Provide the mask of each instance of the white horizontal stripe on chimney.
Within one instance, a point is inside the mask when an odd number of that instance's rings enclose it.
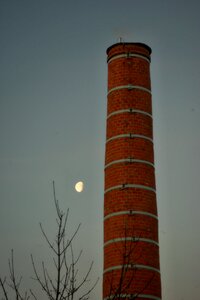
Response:
[[[129,264],[127,265],[123,265],[113,266],[106,269],[105,269],[103,273],[105,274],[106,273],[111,271],[123,269],[121,268],[125,267],[123,268],[137,269],[135,270],[140,269],[144,269],[154,271],[160,273],[160,270],[156,268],[146,265],[134,264]]]
[[[127,89],[131,90],[133,89],[137,89],[148,92],[150,94],[151,94],[151,90],[147,88],[140,86],[129,84],[127,85],[117,86],[113,88],[109,89],[107,94],[109,95],[111,92],[122,89]]]
[[[152,118],[152,115],[149,113],[145,111],[135,109],[129,108],[128,109],[124,109],[116,111],[115,111],[111,113],[107,116],[107,119],[114,115],[118,114],[122,114],[127,112],[130,113],[137,113],[142,114],[148,116]]]
[[[158,242],[155,241],[151,239],[142,238],[138,237],[126,237],[122,238],[118,238],[110,240],[108,240],[108,241],[104,243],[104,247],[105,247],[111,244],[119,242],[124,242],[129,241],[134,242],[138,243],[136,242],[143,242],[155,244],[157,246],[159,246]]]
[[[127,58],[134,57],[143,59],[147,61],[148,62],[150,62],[150,58],[146,58],[148,57],[142,55],[129,53],[124,53],[126,54],[121,54],[113,56],[109,59],[108,58],[107,63],[109,63],[114,60],[120,58]]]
[[[143,185],[136,184],[132,184],[126,183],[128,184],[125,184],[113,186],[105,190],[104,193],[105,194],[110,191],[118,189],[121,189],[122,190],[126,188],[135,188],[142,189],[154,192],[155,194],[156,192],[155,188]]]

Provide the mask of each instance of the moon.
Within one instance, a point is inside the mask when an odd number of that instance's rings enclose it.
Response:
[[[83,191],[84,187],[84,183],[81,181],[80,181],[76,183],[75,186],[75,190],[80,193],[81,192]]]

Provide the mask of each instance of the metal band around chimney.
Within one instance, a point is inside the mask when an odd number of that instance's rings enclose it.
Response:
[[[114,60],[116,59],[123,58],[133,58],[131,57],[139,58],[143,59],[150,63],[150,58],[147,57],[140,54],[126,53],[123,54],[115,55],[110,58],[108,58],[107,63],[109,63]]]
[[[122,190],[126,188],[133,188],[142,189],[154,192],[155,194],[156,192],[155,188],[143,185],[135,184],[127,184],[129,183],[125,184],[113,186],[105,190],[104,193],[105,195],[108,191],[109,192],[113,190],[119,189]]]
[[[133,242],[142,242],[154,244],[154,245],[159,246],[158,242],[157,242],[154,240],[145,238],[135,237],[127,237],[123,238],[117,238],[110,240],[108,240],[108,241],[104,243],[104,247],[105,247],[111,244],[119,242],[124,242],[128,241]]]
[[[106,143],[115,139],[122,138],[140,138],[148,140],[153,143],[153,139],[147,136],[138,134],[129,133],[127,134],[122,134],[114,136],[111,137],[106,140]]]
[[[116,111],[115,111],[111,113],[107,116],[107,119],[114,115],[126,113],[135,113],[142,114],[148,116],[152,118],[152,115],[149,113],[145,111],[135,109],[129,108],[128,109],[124,109]]]
[[[129,84],[127,85],[117,86],[115,87],[110,89],[107,94],[108,95],[112,92],[117,90],[124,89],[132,90],[133,89],[138,89],[149,93],[150,94],[151,94],[151,90],[147,88],[140,86]]]
[[[113,266],[106,269],[105,269],[103,273],[106,274],[104,273],[110,272],[115,270],[119,270],[123,268],[123,267],[133,269],[144,269],[157,272],[158,273],[160,273],[160,270],[151,266],[146,265],[134,264],[130,264],[126,265],[123,265]]]
[[[158,219],[157,215],[147,212],[143,211],[125,210],[127,211],[122,211],[111,213],[107,215],[104,218],[104,222],[107,219],[111,218],[111,217],[123,215],[125,215],[123,214],[131,216],[134,215],[143,215],[148,216],[153,218]]]
[[[160,300],[162,299],[153,295],[147,294],[120,294],[120,299],[125,298],[123,299],[129,298],[133,299],[138,298],[142,298],[154,300]],[[115,295],[111,295],[108,297],[106,297],[102,300],[111,300],[117,296]]]
[[[122,159],[113,161],[105,165],[105,170],[108,166],[109,167],[112,165],[122,163],[140,163],[149,165],[153,167],[154,169],[154,164],[148,161],[144,160],[137,159],[131,158],[125,158],[127,159]]]

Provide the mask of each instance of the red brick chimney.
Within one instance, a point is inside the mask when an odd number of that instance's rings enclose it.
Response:
[[[153,142],[151,89],[150,74],[150,62],[151,48],[141,43],[117,43],[107,49],[108,77],[107,129],[106,136],[105,171],[104,221],[104,260],[103,299],[146,299],[161,300],[161,288],[159,258],[158,231],[158,224],[156,195]]]

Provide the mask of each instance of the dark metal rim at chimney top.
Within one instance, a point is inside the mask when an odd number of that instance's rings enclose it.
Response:
[[[137,43],[129,42],[118,42],[120,43],[116,43],[107,48],[107,51],[106,52],[108,56],[110,50],[114,47],[121,45],[128,46],[132,46],[130,45],[134,46],[137,46],[145,48],[147,51],[148,49],[149,55],[152,53],[152,49],[147,45],[143,43],[135,42]]]

